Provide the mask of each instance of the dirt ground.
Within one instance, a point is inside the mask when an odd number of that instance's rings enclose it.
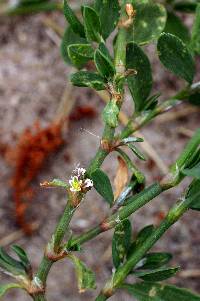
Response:
[[[57,108],[65,88],[70,68],[63,63],[59,53],[57,37],[43,24],[44,14],[35,16],[24,17],[0,20],[0,138],[2,142],[14,145],[15,141],[13,133],[18,134],[25,128],[39,119],[42,125],[45,126],[54,119]],[[37,194],[30,207],[28,214],[28,219],[36,221],[40,224],[39,230],[31,237],[22,236],[15,241],[26,249],[31,259],[34,269],[38,266],[42,256],[43,249],[66,203],[64,190],[45,190],[38,187],[41,181],[56,178],[67,180],[76,164],[86,167],[97,148],[102,129],[101,117],[98,113],[96,119],[82,120],[71,125],[69,131],[63,135],[67,143],[59,152],[49,158],[34,184]],[[156,244],[155,250],[170,252],[174,253],[173,264],[181,266],[181,272],[176,275],[171,282],[178,285],[193,289],[200,293],[200,237],[198,229],[200,228],[200,217],[198,212],[190,211]],[[158,119],[145,128],[142,132],[149,142],[156,150],[163,162],[168,166],[175,160],[178,152],[182,149],[188,138],[178,132],[181,126],[192,131],[200,126],[199,112],[186,114],[183,118],[162,121]],[[48,294],[49,300],[68,300],[72,301],[85,300],[94,300],[95,293],[91,292],[79,295],[77,290],[73,266],[66,260],[54,265],[48,280]],[[98,237],[85,245],[81,257],[96,273],[99,290],[112,271],[110,239],[113,232],[109,232]],[[15,223],[14,208],[9,180],[14,170],[0,156],[0,187],[1,195],[0,218],[1,222],[0,231],[0,241],[4,243],[4,238],[18,230]],[[108,210],[107,206],[96,193],[92,191],[74,216],[71,228],[74,234],[81,233],[102,219]],[[165,212],[181,193],[188,181],[184,181],[179,187],[167,192],[139,211],[131,218],[135,231],[145,225],[158,222],[160,211]],[[154,62],[154,69],[155,91],[159,91],[166,96],[176,91],[180,84],[160,66],[158,62]],[[90,104],[99,113],[103,107],[102,101],[92,92],[86,89],[74,89],[74,94],[78,104]],[[159,168],[148,159],[147,163],[138,163],[141,168],[147,175],[147,182],[151,183],[162,176]],[[4,300],[26,301],[31,299],[22,292],[16,290],[4,296]],[[116,161],[109,158],[104,162],[104,168],[113,177]],[[110,300],[123,301],[133,300],[125,294],[119,293]],[[50,15],[64,27],[65,22],[57,12]],[[127,100],[128,104],[124,109],[128,111],[132,101]],[[182,106],[176,109],[179,111],[190,107]],[[150,57],[154,47],[149,47]],[[6,281],[5,277],[1,276],[0,281]],[[82,130],[83,128],[93,133],[94,135]],[[65,159],[69,156],[69,160]]]

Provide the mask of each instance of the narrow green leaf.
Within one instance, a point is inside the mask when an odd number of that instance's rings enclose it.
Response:
[[[199,163],[192,168],[187,168],[183,170],[183,174],[189,176],[193,177],[200,180],[200,163]]]
[[[68,55],[68,46],[72,44],[86,44],[87,42],[87,40],[83,38],[82,39],[79,35],[74,33],[71,27],[70,25],[68,28],[67,27],[63,36],[60,48],[61,55],[63,59],[67,64],[71,64],[71,61]]]
[[[0,269],[1,271],[6,273],[8,272],[12,275],[23,275],[21,274],[25,275],[24,271],[24,267],[18,268],[15,267],[9,264],[5,261],[3,260],[1,256],[0,257]]]
[[[105,123],[106,124],[110,125],[109,126],[114,128],[118,126],[118,121],[119,109],[115,101],[114,100],[110,100],[104,109],[102,114],[103,120]]]
[[[137,137],[132,137],[134,136],[122,139],[121,143],[122,142],[124,144],[132,143],[137,142],[142,142],[145,140],[143,138]]]
[[[84,27],[76,16],[73,11],[69,6],[67,2],[67,0],[64,0],[64,14],[66,19],[69,23],[70,24],[73,31],[77,34],[84,38],[85,36]]]
[[[195,294],[185,289],[176,287],[176,286],[160,284],[158,283],[143,282],[141,283],[137,283],[132,285],[126,284],[121,287],[125,289],[139,301],[173,301],[177,300],[178,301],[200,301],[200,295]]]
[[[162,268],[164,267],[160,268],[150,271],[135,272],[134,275],[143,280],[153,282],[157,282],[165,280],[172,277],[173,276],[179,271],[179,267],[173,268]]]
[[[18,256],[21,261],[21,262],[25,268],[25,269],[29,268],[28,269],[31,267],[31,263],[30,262],[27,254],[21,247],[17,245],[13,245],[12,248],[13,250]]]
[[[71,254],[67,257],[70,258],[72,260],[75,266],[76,273],[78,282],[78,288],[80,293],[81,293],[88,289],[95,289],[96,285],[95,280],[95,274],[89,269],[86,266],[82,261],[75,256]]]
[[[165,33],[163,33],[160,37],[158,41],[158,46],[157,44],[159,58],[165,67],[175,74],[175,75],[179,76],[184,79],[190,84],[192,83],[194,76],[195,72],[195,68],[193,59],[185,44],[177,37],[171,34]]]
[[[137,189],[138,184],[137,180],[133,179],[135,180],[133,180],[126,186],[125,187],[121,193],[120,195],[115,202],[116,205],[120,207],[124,205],[125,200],[130,196],[135,189]]]
[[[80,69],[90,60],[93,59],[94,55],[94,50],[91,45],[87,44],[73,44],[68,46],[68,55],[73,65]]]
[[[132,69],[136,70],[137,74],[133,76],[129,76],[127,80],[128,82],[128,86],[134,101],[135,105],[135,111],[138,112],[142,111],[146,103],[145,102],[149,95],[151,91],[152,87],[152,75],[151,66],[148,58],[141,48],[136,44],[134,43],[130,43],[127,45],[126,60],[126,68],[128,69]]]
[[[95,65],[97,69],[101,76],[106,77],[104,78],[110,79],[114,76],[115,72],[115,69],[113,63],[110,59],[110,58],[105,52],[105,47],[103,52],[99,49],[98,48],[95,52],[94,59]]]
[[[192,34],[190,47],[192,51],[196,54],[200,55],[200,3],[199,3],[196,8],[195,20],[194,21],[192,29]]]
[[[88,6],[83,6],[83,11],[84,25],[86,36],[88,41],[92,41],[99,42],[101,41],[101,28],[100,19],[96,11],[92,8]]]
[[[99,45],[99,49],[102,54],[106,57],[108,61],[110,61],[111,64],[113,60],[113,59],[110,54],[108,49],[105,44],[106,43],[101,42]]]
[[[88,87],[93,88],[98,91],[100,90],[104,90],[105,88],[105,84],[104,80],[99,74],[85,71],[80,71],[71,75],[71,81],[73,85],[80,87]]]
[[[199,179],[197,180],[193,180],[190,186],[189,187],[189,188],[186,198],[190,198],[190,197],[194,198],[194,200],[190,206],[190,210],[191,209],[195,210],[200,211],[200,195],[199,197],[200,191],[200,181]]]
[[[141,184],[145,182],[145,177],[141,171],[136,167],[127,154],[119,148],[116,149],[116,150],[124,160],[126,163],[129,169],[133,174],[136,178],[139,184]]]
[[[144,258],[142,258],[140,262],[139,261],[135,269],[143,269],[141,270],[150,269],[154,269],[159,268],[165,265],[172,259],[172,255],[169,253],[162,253],[156,252],[158,253],[150,253],[146,254]]]
[[[137,249],[142,246],[142,245],[146,240],[152,233],[154,230],[154,226],[152,225],[147,225],[149,226],[145,226],[143,229],[142,228],[139,232],[135,240],[131,245],[128,251],[128,257],[132,255],[135,251]]]
[[[161,94],[159,93],[157,93],[151,96],[146,100],[146,104],[143,110],[146,111],[151,111],[155,109],[158,103],[158,100]]]
[[[117,0],[95,0],[95,9],[98,13],[100,17],[100,20],[102,28],[102,34],[104,39],[106,39],[113,31],[117,25],[119,18],[119,14],[120,10],[119,1]]]
[[[184,24],[180,17],[177,16],[177,15],[170,11],[170,13],[168,10],[167,15],[167,20],[166,25],[164,30],[167,34],[168,33],[172,34],[180,38],[184,43],[188,43],[190,40],[190,34],[188,29]]]
[[[134,145],[130,143],[126,145],[133,151],[133,153],[141,160],[146,161],[146,158],[145,157],[138,148]]]
[[[112,253],[113,263],[116,269],[117,269],[124,260],[125,258],[130,245],[131,237],[131,224],[129,220],[127,219],[125,219],[119,224],[115,227],[115,229],[112,241]]]
[[[102,170],[98,169],[97,169],[92,173],[91,177],[93,181],[94,185],[95,188],[100,195],[111,205],[113,204],[114,198],[112,187],[110,181],[108,177]]]
[[[137,5],[135,6],[136,12],[136,16],[133,23],[133,27],[130,28],[130,41],[134,41],[136,43],[141,45],[149,43],[154,40],[156,40],[164,29],[166,21],[167,14],[165,8],[162,4],[158,4],[150,2],[151,3],[146,3]]]
[[[0,257],[4,262],[8,264],[14,268],[18,270],[22,270],[23,272],[24,268],[22,264],[20,264],[22,263],[16,260],[6,253],[2,247],[0,247]]]
[[[13,288],[22,288],[19,284],[15,283],[8,283],[10,284],[0,285],[0,297],[4,297],[2,296],[9,290]]]

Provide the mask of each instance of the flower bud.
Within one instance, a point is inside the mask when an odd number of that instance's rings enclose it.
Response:
[[[131,5],[130,3],[126,4],[126,8],[125,6],[126,12],[129,18],[133,18],[135,15],[135,11],[132,4]]]

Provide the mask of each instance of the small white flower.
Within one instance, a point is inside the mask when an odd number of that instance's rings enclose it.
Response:
[[[88,188],[93,187],[93,181],[89,179],[86,179],[84,182],[84,188]]]
[[[83,168],[79,168],[79,166],[78,164],[74,170],[73,169],[73,174],[77,176],[79,178],[83,178],[84,174],[85,176],[86,170]]]
[[[77,169],[78,177],[81,177],[85,175],[86,171],[84,168],[79,168]]]
[[[70,188],[71,191],[73,192],[77,192],[81,191],[83,182],[82,180],[78,180],[80,179],[76,176],[72,177],[71,176],[71,180],[69,180],[69,183],[71,187]]]

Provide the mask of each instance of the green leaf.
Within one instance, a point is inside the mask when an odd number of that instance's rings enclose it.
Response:
[[[92,8],[88,6],[83,6],[83,11],[84,25],[86,36],[88,41],[92,41],[99,42],[101,41],[101,28],[100,19],[96,11]]]
[[[99,74],[85,71],[80,71],[71,75],[71,81],[73,85],[80,87],[88,87],[93,88],[98,91],[101,90],[105,90],[105,84],[104,80]]]
[[[29,260],[28,256],[24,250],[19,246],[17,245],[13,245],[12,247],[13,251],[17,254],[21,262],[25,268],[26,270],[31,268],[31,264]]]
[[[194,198],[194,200],[190,206],[190,210],[191,209],[195,210],[200,211],[200,181],[199,179],[197,180],[193,180],[190,186],[189,187],[188,194],[187,192],[186,198],[190,198],[188,197]]]
[[[2,247],[0,247],[0,259],[7,264],[14,268],[14,271],[16,268],[16,271],[20,271],[20,272],[22,271],[23,273],[24,269],[24,268],[22,264],[20,264],[22,263],[16,260],[6,253]]]
[[[95,9],[98,13],[99,15],[102,28],[102,35],[105,40],[113,31],[117,25],[119,18],[120,13],[119,15],[120,10],[119,1],[117,0],[95,0]]]
[[[98,169],[97,169],[92,173],[91,177],[93,181],[94,185],[95,188],[100,195],[111,205],[113,204],[114,198],[112,187],[110,181],[108,177],[102,170]]]
[[[131,237],[131,224],[129,220],[127,219],[125,219],[119,224],[115,227],[115,229],[112,241],[112,253],[113,263],[116,269],[117,269],[124,260],[126,256],[127,250],[129,249]]]
[[[139,301],[176,301],[174,300],[181,301],[200,301],[200,295],[195,294],[191,292],[188,290],[176,287],[176,286],[160,284],[158,283],[143,282],[141,283],[137,283],[132,285],[126,284],[121,287],[125,289]]]
[[[4,297],[2,296],[9,290],[13,288],[22,288],[19,284],[15,283],[8,283],[10,284],[0,285],[0,297]]]
[[[60,49],[61,55],[63,59],[67,64],[71,64],[71,61],[68,55],[68,46],[72,44],[86,44],[87,42],[87,40],[83,38],[82,38],[77,34],[74,33],[70,25],[65,31],[64,35],[63,36]]]
[[[114,100],[110,100],[104,109],[102,114],[103,120],[105,123],[109,125],[109,126],[114,128],[118,126],[118,121],[119,109],[115,101]]]
[[[145,157],[137,147],[130,143],[126,145],[133,151],[133,153],[141,160],[146,161],[146,158]]]
[[[200,3],[199,3],[196,8],[195,20],[194,21],[192,29],[192,34],[190,47],[192,51],[196,54],[200,55]]]
[[[125,144],[137,142],[143,142],[144,140],[144,139],[139,137],[135,137],[131,136],[132,137],[125,138],[121,140],[122,144]]]
[[[116,149],[116,150],[124,160],[126,163],[128,167],[133,174],[136,178],[139,184],[143,184],[145,181],[145,177],[141,171],[136,167],[127,154],[119,148]]]
[[[112,61],[111,60],[109,55],[107,53],[106,55],[105,47],[103,51],[102,50],[102,44],[100,44],[100,48],[95,51],[94,58],[95,65],[97,69],[101,76],[106,77],[104,78],[110,79],[114,76],[115,72],[115,69]]]
[[[152,225],[148,225],[146,226],[140,230],[137,236],[136,241],[136,245],[140,245],[144,243],[142,242],[145,242],[147,238],[151,235],[154,230],[154,226]]]
[[[145,281],[156,282],[162,281],[169,278],[173,276],[179,271],[179,267],[175,267],[177,268],[159,268],[152,271],[149,271],[135,272],[134,275],[140,278]]]
[[[136,70],[137,74],[133,76],[129,76],[127,80],[128,82],[128,86],[134,101],[135,105],[135,111],[138,112],[142,111],[145,105],[145,102],[149,95],[151,91],[152,87],[152,75],[151,66],[148,58],[141,48],[136,44],[134,43],[130,43],[127,45],[126,60],[126,68],[128,69],[132,69]]]
[[[192,168],[187,168],[183,170],[183,174],[189,176],[193,177],[200,180],[200,163],[199,163]]]
[[[134,41],[136,43],[141,45],[149,43],[154,40],[156,40],[164,29],[166,21],[166,16],[167,16],[165,8],[162,4],[150,3],[152,2],[149,3],[136,5],[135,10],[136,8],[136,16],[134,20],[133,25],[130,29],[130,41]]]
[[[190,84],[192,83],[194,76],[195,72],[195,68],[193,59],[185,44],[177,37],[171,34],[170,34],[163,33],[160,37],[158,41],[158,45],[157,46],[159,58],[165,67],[175,74],[175,75],[179,76],[184,79]]]
[[[79,292],[83,292],[87,289],[95,289],[96,287],[95,278],[95,274],[89,269],[86,266],[82,261],[75,256],[71,254],[67,257],[70,258],[72,260],[75,266],[76,273],[78,282],[78,286]]]
[[[141,261],[139,261],[136,267],[136,269],[154,269],[159,268],[165,265],[172,259],[172,255],[169,253],[161,253],[157,252],[159,253],[149,253],[145,255],[146,256],[142,258]]]
[[[72,10],[69,6],[67,2],[67,0],[64,0],[64,14],[66,19],[71,26],[72,30],[77,34],[84,38],[85,36],[84,27],[76,16]]]
[[[87,44],[73,44],[68,46],[68,55],[73,65],[80,69],[90,60],[93,59],[94,55],[94,50],[91,45]]]
[[[151,111],[155,109],[158,103],[158,100],[161,94],[159,93],[157,93],[151,96],[146,100],[146,104],[143,110],[146,111]]]
[[[182,20],[175,14],[173,12],[169,12],[168,10],[167,15],[167,20],[166,25],[164,30],[167,34],[168,33],[172,34],[180,38],[184,43],[188,43],[190,40],[190,34],[188,29],[184,24]]]
[[[110,60],[110,64],[114,64],[112,63],[113,59],[110,54],[108,49],[105,44],[106,43],[101,42],[99,45],[99,49],[102,54],[106,57],[109,62]]]
[[[142,245],[146,240],[153,232],[154,230],[154,226],[152,225],[147,225],[149,226],[145,226],[143,229],[142,228],[139,232],[135,240],[131,245],[128,251],[128,257],[135,252],[135,250],[142,246]]]

